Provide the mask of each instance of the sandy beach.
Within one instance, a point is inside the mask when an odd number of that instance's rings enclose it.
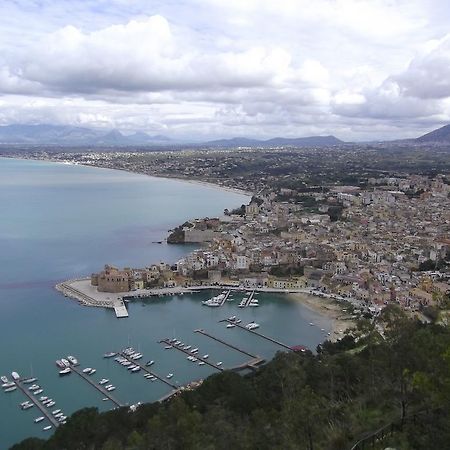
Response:
[[[289,296],[292,300],[300,302],[305,306],[310,309],[332,320],[332,330],[329,339],[333,342],[344,336],[345,331],[353,326],[355,322],[349,315],[341,310],[345,308],[334,300],[306,294],[302,293],[290,293]]]

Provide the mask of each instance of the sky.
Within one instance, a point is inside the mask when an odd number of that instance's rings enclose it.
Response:
[[[295,137],[332,134],[343,140],[356,141],[415,137],[450,122],[450,2],[445,0],[52,0],[0,0],[0,125],[19,124],[57,124],[109,129],[116,128],[126,133],[141,131],[151,134],[161,134],[177,139],[199,140],[243,136],[264,139],[276,136]]]

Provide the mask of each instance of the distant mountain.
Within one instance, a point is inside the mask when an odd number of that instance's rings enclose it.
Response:
[[[215,147],[272,147],[283,146],[304,147],[315,146],[322,147],[343,144],[344,142],[333,136],[309,136],[311,137],[293,138],[286,138],[278,137],[266,140],[249,139],[242,137],[237,137],[229,139],[225,139],[210,141],[203,144]]]
[[[450,125],[446,125],[442,127],[426,134],[416,139],[415,140],[415,141],[420,142],[431,142],[446,143],[450,143]]]
[[[151,136],[142,132],[137,132],[133,134],[127,135],[117,130],[105,130],[93,129],[82,127],[51,125],[10,125],[6,126],[0,126],[0,144],[52,145],[71,146],[81,145],[94,146],[158,145],[166,145],[171,143],[171,139],[163,135]]]

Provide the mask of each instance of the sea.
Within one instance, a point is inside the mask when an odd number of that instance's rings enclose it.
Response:
[[[117,319],[113,310],[82,306],[53,289],[55,284],[63,280],[87,276],[109,264],[121,267],[144,267],[161,261],[173,263],[199,246],[192,245],[169,245],[164,242],[169,230],[191,218],[221,216],[225,208],[231,209],[249,201],[249,196],[215,187],[112,170],[43,161],[0,158],[0,375],[11,377],[11,371],[37,378],[44,395],[57,402],[51,410],[60,409],[68,416],[81,408],[94,407],[104,412],[115,406],[92,386],[75,373],[60,378],[55,361],[68,355],[77,356],[81,368],[95,367],[94,382],[106,377],[115,387],[114,396],[124,405],[156,401],[170,392],[171,388],[160,381],[152,382],[144,378],[142,372],[131,373],[112,359],[103,358],[104,353],[132,346],[144,355],[142,361],[155,360],[152,370],[163,377],[172,372],[171,382],[177,385],[204,378],[217,370],[188,361],[183,353],[173,349],[167,350],[159,341],[165,338],[176,338],[188,345],[199,348],[199,355],[208,354],[211,362],[221,362],[224,368],[244,363],[248,357],[194,331],[201,328],[212,335],[266,359],[272,358],[282,347],[238,328],[228,329],[220,320],[236,314],[244,324],[254,321],[260,324],[259,331],[289,345],[301,344],[313,349],[324,340],[332,325],[330,320],[282,294],[259,294],[259,308],[238,309],[237,305],[243,294],[235,294],[232,301],[219,308],[208,308],[200,303],[215,293],[207,292],[134,300],[128,304],[129,318]],[[28,436],[49,437],[53,430],[43,431],[48,422],[34,423],[34,419],[42,414],[34,407],[23,412],[19,404],[27,399],[21,391],[5,393],[0,390],[0,449],[6,449]]]

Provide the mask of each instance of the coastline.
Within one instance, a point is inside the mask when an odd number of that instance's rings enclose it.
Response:
[[[119,171],[154,178],[169,180],[173,180],[192,184],[196,184],[207,187],[251,197],[254,195],[252,192],[225,186],[212,182],[174,176],[165,176],[154,174],[149,174],[137,171],[120,168],[108,167],[92,164],[85,164],[76,162],[57,160],[50,158],[29,158],[21,157],[17,155],[13,156],[8,156],[0,155],[0,159],[2,158],[7,159],[28,160],[34,161],[49,162],[57,164],[80,166],[101,169]]]
[[[327,298],[301,293],[289,293],[288,296],[292,300],[300,303],[309,309],[331,320],[332,322],[332,327],[331,334],[328,339],[332,342],[335,342],[344,336],[346,331],[354,326],[356,322],[342,311],[342,306],[338,304],[335,300],[331,300]]]

